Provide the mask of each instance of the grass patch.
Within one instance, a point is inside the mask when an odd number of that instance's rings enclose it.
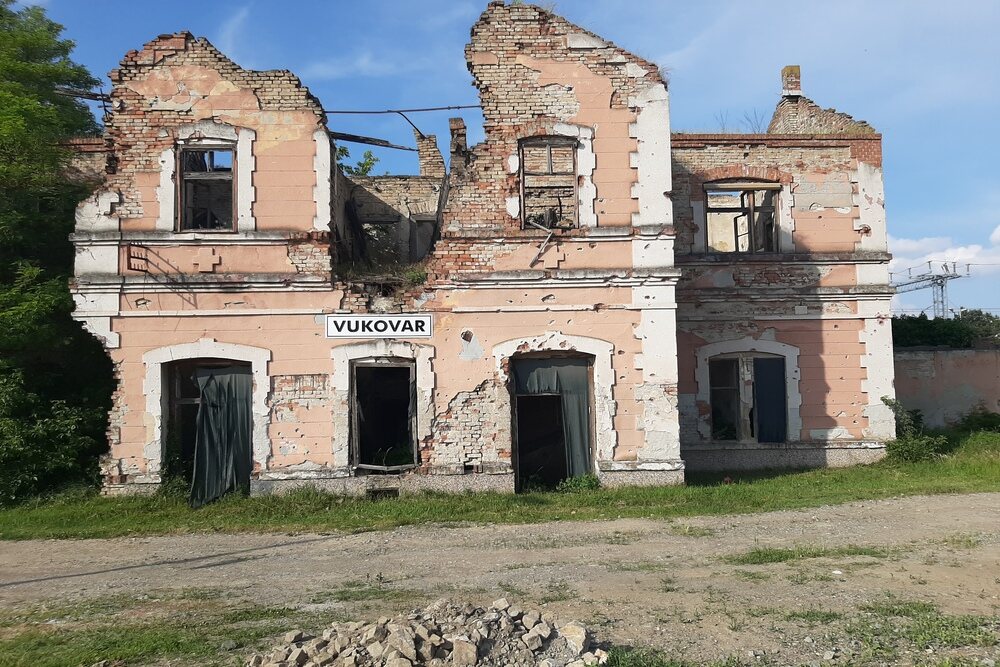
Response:
[[[652,649],[623,647],[613,647],[609,652],[607,667],[694,667],[698,665],[705,667],[741,667],[748,664],[734,657],[730,657],[720,661],[705,664],[695,663],[670,657],[663,653]]]
[[[422,595],[418,592],[408,589],[393,588],[384,581],[358,581],[346,582],[331,590],[319,592],[314,594],[311,601],[315,603],[320,603],[332,601],[348,603],[352,602],[385,601],[399,601],[419,599]]]
[[[546,584],[545,591],[537,600],[543,604],[554,602],[566,601],[578,597],[578,592],[565,580],[560,579]]]
[[[661,519],[696,516],[763,512],[908,495],[1000,491],[1000,433],[986,431],[955,436],[957,444],[951,454],[928,461],[895,464],[886,462],[848,468],[738,476],[735,483],[722,484],[722,476],[689,476],[689,486],[599,489],[584,493],[472,494],[429,493],[392,499],[345,498],[307,488],[286,494],[245,498],[232,496],[195,511],[180,498],[164,495],[121,497],[77,494],[34,501],[0,512],[0,539],[101,538],[199,532],[350,532],[387,529],[405,525],[464,522],[518,524],[560,520],[592,520],[635,517]]]
[[[996,645],[998,641],[997,630],[1000,625],[1000,618],[969,615],[952,615],[943,613],[933,604],[916,601],[901,601],[891,598],[884,601],[860,607],[862,615],[847,627],[848,634],[861,641],[868,654],[879,659],[897,655],[900,650],[987,647]]]
[[[667,568],[670,564],[664,561],[648,560],[640,560],[638,561],[607,561],[601,564],[609,571],[630,572],[650,572],[659,571]]]
[[[0,643],[0,665],[31,665],[35,667],[61,667],[65,665],[89,665],[104,660],[122,664],[145,664],[231,665],[239,663],[246,653],[263,648],[276,636],[291,627],[319,627],[330,622],[329,613],[322,616],[289,608],[262,606],[251,601],[204,596],[196,589],[139,596],[118,595],[61,604],[46,603],[3,612],[4,631]],[[237,648],[229,652],[220,647],[225,642],[233,642]]]
[[[786,548],[758,547],[744,553],[723,557],[724,562],[736,565],[755,565],[777,563],[782,563],[807,559],[852,556],[868,556],[876,558],[886,558],[893,552],[889,549],[880,547],[849,545],[841,547],[829,548],[802,546]]]

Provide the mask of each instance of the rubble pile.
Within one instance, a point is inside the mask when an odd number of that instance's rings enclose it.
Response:
[[[317,638],[297,631],[287,633],[282,644],[268,653],[252,655],[245,664],[249,667],[407,667],[414,665],[470,667],[474,665],[505,667],[581,667],[602,664],[607,660],[607,653],[599,648],[591,649],[591,637],[583,625],[574,621],[558,621],[546,613],[521,609],[502,598],[487,608],[441,600],[421,610],[393,618],[380,618],[374,622],[334,623]]]

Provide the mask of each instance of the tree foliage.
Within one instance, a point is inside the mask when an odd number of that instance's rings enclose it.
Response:
[[[893,318],[892,327],[894,345],[898,347],[931,346],[940,346],[961,349],[970,348],[979,341],[996,340],[1000,337],[1000,317],[978,309],[963,311],[960,316],[953,319],[928,318],[925,313],[915,316],[897,316]]]
[[[95,481],[97,456],[103,448],[106,415],[112,385],[110,364],[99,344],[70,317],[73,306],[67,283],[72,271],[73,250],[67,236],[72,232],[75,205],[87,193],[84,186],[68,180],[65,169],[70,156],[60,143],[71,136],[96,133],[98,127],[88,107],[71,97],[58,94],[56,88],[89,89],[98,84],[85,68],[71,60],[72,41],[61,38],[62,27],[48,19],[41,7],[14,8],[12,0],[0,0],[0,506],[70,483]]]

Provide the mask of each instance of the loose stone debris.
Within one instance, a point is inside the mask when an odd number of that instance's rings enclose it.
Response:
[[[592,637],[585,626],[575,621],[558,621],[548,613],[522,609],[504,599],[497,600],[488,608],[442,599],[421,610],[392,618],[382,617],[373,622],[334,623],[317,638],[298,631],[291,631],[284,636],[282,644],[267,653],[253,655],[244,663],[249,667],[406,667],[414,665],[470,667],[474,665],[505,667],[584,667],[606,663],[608,656],[604,650],[592,647]]]

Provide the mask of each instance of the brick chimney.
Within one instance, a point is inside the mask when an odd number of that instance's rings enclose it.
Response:
[[[451,138],[450,145],[450,163],[452,172],[459,175],[464,174],[466,168],[469,162],[469,153],[467,143],[467,130],[463,118],[449,118],[449,126]]]
[[[788,65],[783,68],[781,72],[782,88],[782,97],[798,96],[802,96],[800,65]]]
[[[430,176],[440,178],[444,178],[446,171],[445,164],[441,153],[438,147],[435,135],[422,135],[419,131],[414,130],[418,152],[419,168],[419,172],[421,176]]]

